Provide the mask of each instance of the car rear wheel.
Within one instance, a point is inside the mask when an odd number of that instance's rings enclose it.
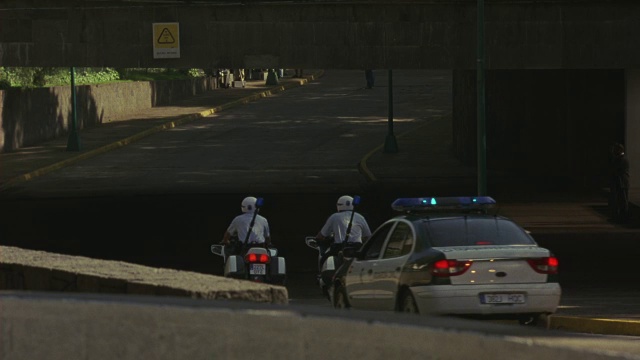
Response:
[[[341,309],[349,309],[351,305],[349,305],[345,288],[339,285],[334,288],[334,308]]]
[[[407,290],[407,292],[406,290],[401,298],[400,306],[399,308],[400,312],[418,314],[419,312],[418,308],[416,304],[415,299],[411,292]]]

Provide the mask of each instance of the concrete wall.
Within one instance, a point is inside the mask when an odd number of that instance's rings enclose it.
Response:
[[[624,142],[628,159],[630,163],[630,182],[631,188],[640,188],[640,70],[627,70],[626,75],[626,129]]]
[[[218,68],[433,69],[476,68],[476,2],[455,0],[411,2],[372,1],[360,2],[272,2],[252,1],[231,3],[181,2],[177,5],[164,2],[138,4],[132,1],[99,1],[4,0],[0,4],[0,66],[52,66]],[[559,0],[551,1],[507,1],[485,1],[486,67],[494,69],[625,68],[640,68],[640,3],[634,0],[590,1]],[[180,57],[175,59],[154,59],[153,23],[175,22],[179,24]]]
[[[0,152],[9,152],[23,147],[35,145],[68,133],[72,118],[72,95],[70,86],[29,89],[25,90],[14,88],[0,92]],[[78,129],[88,128],[118,120],[123,115],[157,106],[164,105],[214,89],[216,85],[215,78],[205,77],[196,79],[149,82],[128,82],[105,84],[76,86],[76,96]]]

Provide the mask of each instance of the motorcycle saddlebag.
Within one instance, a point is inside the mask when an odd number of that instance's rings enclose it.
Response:
[[[270,267],[270,274],[273,276],[282,276],[286,275],[286,267],[285,258],[283,257],[273,257],[271,258]]]
[[[286,266],[284,257],[278,257],[276,256],[271,258],[270,267],[269,265],[270,271],[270,282],[274,284],[285,285],[286,279]]]
[[[224,273],[226,277],[239,278],[246,278],[246,268],[243,257],[239,255],[232,255],[228,257],[228,258],[225,264],[225,268]]]

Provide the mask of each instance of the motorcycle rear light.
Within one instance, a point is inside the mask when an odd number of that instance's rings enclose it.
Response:
[[[270,256],[266,254],[260,254],[250,253],[245,256],[245,262],[252,263],[265,263],[265,264],[270,262]]]
[[[535,258],[531,259],[527,259],[527,261],[532,268],[537,272],[543,274],[558,274],[558,268],[559,262],[557,258],[552,256],[553,257]]]
[[[444,277],[455,276],[460,275],[467,271],[472,265],[472,261],[462,261],[450,259],[443,259],[435,262],[431,270],[432,275],[440,277]]]

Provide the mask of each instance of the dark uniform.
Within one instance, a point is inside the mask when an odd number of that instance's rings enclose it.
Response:
[[[610,175],[610,198],[609,205],[610,205],[612,220],[620,222],[627,222],[629,219],[629,162],[625,155],[623,145],[617,143],[612,146],[611,152]]]

